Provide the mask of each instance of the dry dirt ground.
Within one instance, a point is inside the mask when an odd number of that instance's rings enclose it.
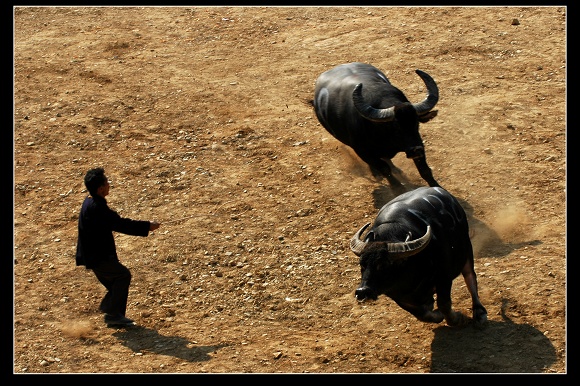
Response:
[[[14,373],[567,373],[566,287],[566,7],[74,7],[14,7]],[[357,259],[349,249],[348,239],[394,195],[386,180],[375,180],[366,165],[322,128],[309,104],[317,75],[336,65],[354,61],[376,64],[413,102],[424,98],[426,89],[414,70],[421,69],[432,75],[440,87],[439,115],[421,128],[429,163],[442,186],[457,196],[469,215],[481,298],[489,313],[486,329],[421,323],[385,296],[372,303],[358,303],[353,295],[361,277]],[[127,316],[135,318],[139,326],[128,330],[107,328],[97,308],[104,291],[91,272],[74,265],[78,215],[84,196],[83,176],[89,168],[103,166],[112,181],[109,205],[125,217],[165,222],[146,238],[116,234],[119,257],[133,272]],[[407,189],[425,185],[411,161],[399,153],[393,162],[402,169]],[[455,308],[471,316],[471,302],[462,278],[455,279],[452,295]]]

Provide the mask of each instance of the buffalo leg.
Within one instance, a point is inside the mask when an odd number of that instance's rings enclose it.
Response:
[[[468,317],[460,312],[455,312],[452,308],[451,294],[452,280],[447,281],[438,283],[436,288],[437,298],[437,305],[439,309],[443,314],[446,321],[449,326],[462,326],[468,324]]]
[[[462,271],[462,274],[467,287],[471,295],[472,301],[473,318],[476,323],[482,324],[487,321],[487,311],[480,301],[478,294],[478,287],[476,275],[474,268],[473,260],[468,259]]]
[[[434,302],[433,298],[420,306],[411,305],[401,302],[396,302],[399,306],[407,311],[413,315],[419,320],[423,322],[434,323],[439,323],[444,320],[444,316],[440,310],[433,310]]]
[[[432,170],[427,164],[425,156],[421,156],[413,159],[414,163],[422,178],[432,187],[438,187],[440,186],[436,181],[433,176]]]

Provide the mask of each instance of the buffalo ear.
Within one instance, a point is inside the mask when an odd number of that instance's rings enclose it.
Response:
[[[436,116],[437,116],[438,112],[438,110],[432,110],[420,116],[419,115],[418,119],[421,123],[425,123],[429,121]]]

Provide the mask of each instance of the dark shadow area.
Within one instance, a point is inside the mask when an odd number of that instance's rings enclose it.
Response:
[[[435,329],[435,337],[432,343],[432,359],[430,372],[435,373],[542,373],[544,369],[556,362],[556,354],[555,349],[550,340],[540,331],[529,325],[513,323],[504,313],[509,301],[505,298],[502,302],[502,322],[488,321],[486,327],[478,328],[472,323],[464,328],[455,328],[447,326],[442,326]]]
[[[136,353],[148,352],[165,355],[170,355],[191,362],[209,361],[211,358],[208,354],[226,346],[225,345],[207,346],[196,346],[185,338],[174,336],[165,336],[161,335],[155,330],[141,326],[135,326],[124,330],[120,330],[112,334],[121,341],[121,343]]]

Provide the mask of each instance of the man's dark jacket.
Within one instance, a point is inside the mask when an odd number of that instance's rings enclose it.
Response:
[[[76,266],[84,265],[88,269],[95,267],[102,261],[114,261],[118,260],[114,238],[113,231],[129,235],[140,236],[147,236],[150,228],[150,221],[139,221],[121,217],[118,213],[108,207],[105,198],[99,196],[93,197],[89,196],[84,200],[79,217],[78,226],[78,238],[76,254]]]

